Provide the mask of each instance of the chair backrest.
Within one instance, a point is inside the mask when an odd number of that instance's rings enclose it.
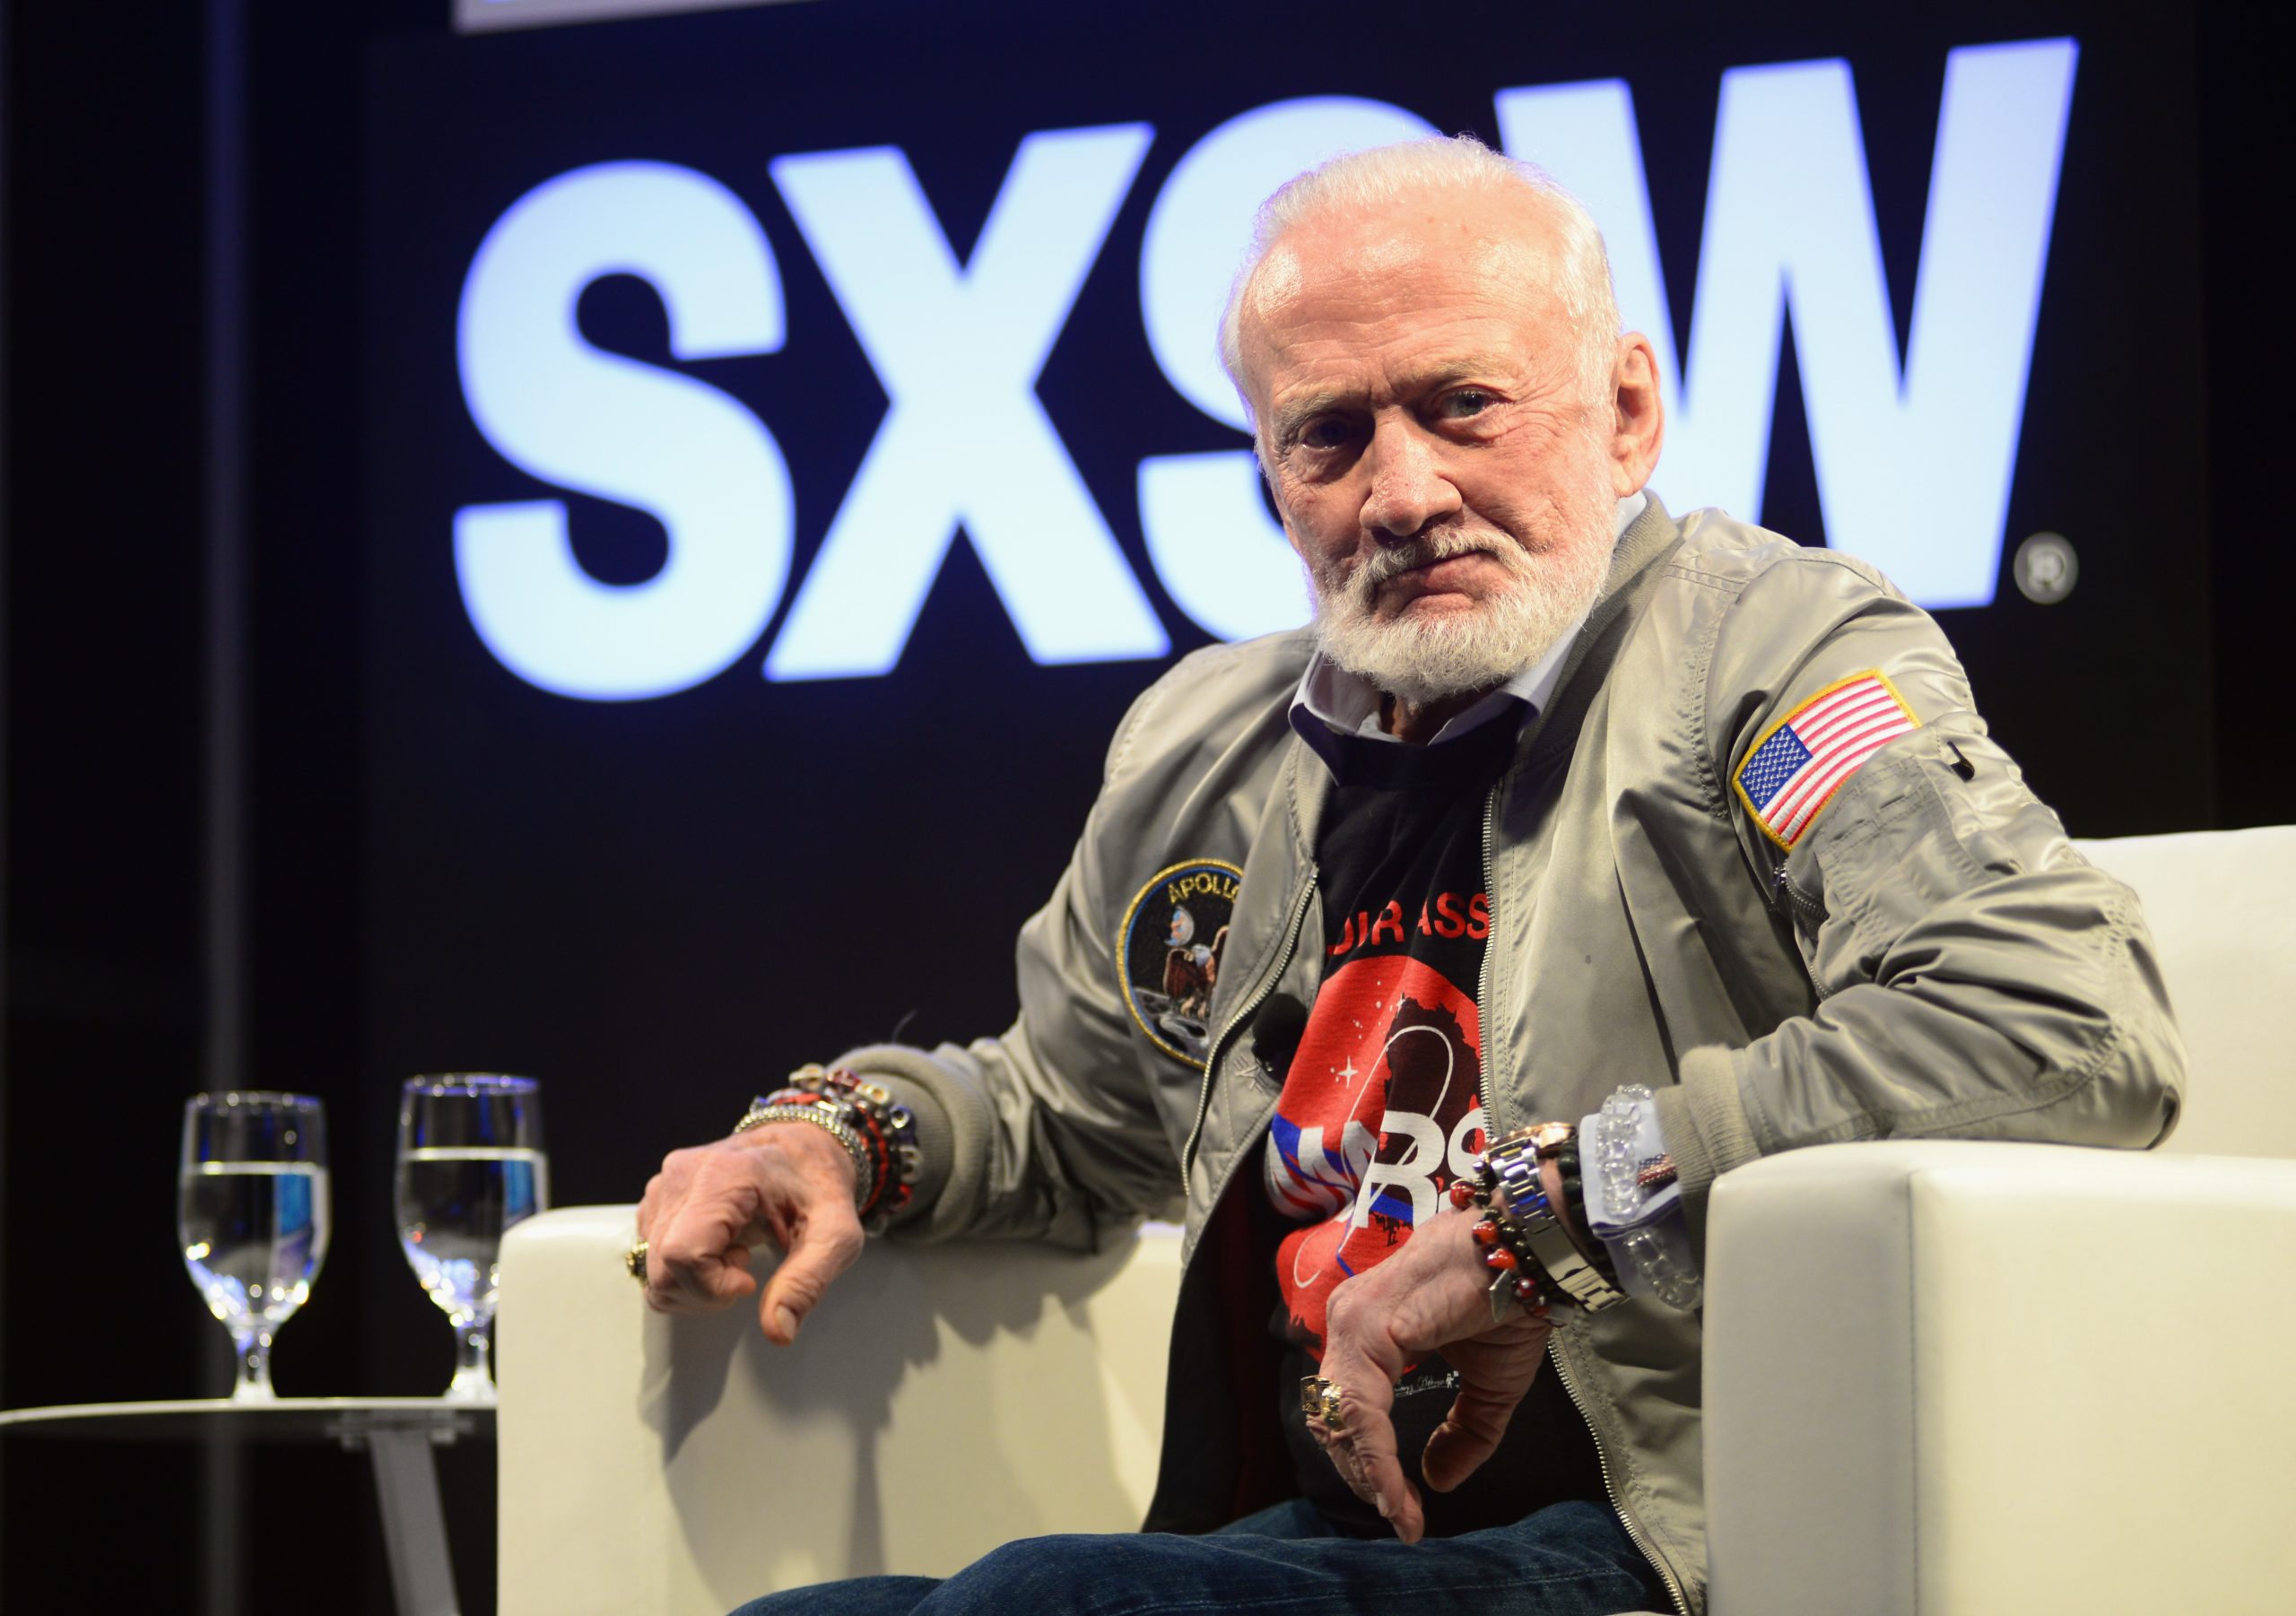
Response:
[[[2296,825],[2242,830],[2127,838],[2077,843],[2092,862],[2135,889],[2142,902],[2189,1056],[2185,1109],[2166,1149],[2185,1153],[2296,1157]]]

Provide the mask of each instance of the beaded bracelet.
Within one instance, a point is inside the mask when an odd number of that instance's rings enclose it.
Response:
[[[1675,1180],[1675,1169],[1670,1154],[1646,1164],[1636,1161],[1634,1145],[1642,1111],[1653,1099],[1652,1090],[1643,1084],[1625,1084],[1605,1101],[1591,1127],[1602,1177],[1606,1220],[1627,1224],[1658,1194]],[[1702,1277],[1678,1264],[1660,1236],[1648,1228],[1629,1228],[1622,1235],[1604,1238],[1603,1244],[1615,1252],[1622,1252],[1654,1294],[1668,1305],[1684,1310],[1696,1309],[1702,1299]]]
[[[854,1162],[857,1176],[855,1194],[857,1211],[865,1220],[875,1199],[880,1179],[868,1146],[859,1133],[831,1108],[816,1103],[777,1103],[769,1097],[760,1097],[735,1126],[736,1134],[770,1124],[800,1122],[819,1127],[835,1137]]]
[[[882,1132],[860,1108],[804,1089],[786,1088],[761,1098],[758,1103],[779,1111],[802,1110],[833,1118],[851,1132],[858,1144],[858,1163],[872,1186],[866,1192],[857,1187],[857,1209],[865,1221],[876,1209],[878,1190],[890,1182],[885,1142]]]
[[[1618,1241],[1652,1290],[1665,1304],[1686,1312],[1697,1309],[1702,1299],[1702,1276],[1680,1266],[1657,1234],[1647,1229],[1635,1229]]]
[[[849,1112],[869,1145],[891,1203],[889,1212],[906,1204],[922,1169],[922,1153],[915,1142],[916,1127],[913,1114],[881,1086],[865,1082],[849,1071],[809,1065],[792,1074],[785,1089],[768,1098],[772,1101],[823,1103]]]
[[[1592,1229],[1586,1216],[1579,1148],[1575,1140],[1563,1144],[1553,1153],[1567,1203],[1571,1209],[1578,1225],[1593,1238],[1578,1243],[1581,1250],[1606,1281],[1616,1287],[1619,1278],[1615,1264],[1606,1246]]]
[[[859,1137],[872,1171],[873,1191],[860,1197],[859,1212],[865,1228],[875,1233],[910,1204],[924,1163],[913,1113],[882,1086],[865,1082],[849,1071],[809,1064],[790,1074],[785,1087],[762,1099],[763,1105],[811,1105],[831,1112]]]
[[[1491,1294],[1494,1321],[1499,1317],[1504,1296],[1510,1295],[1526,1308],[1535,1308],[1549,1301],[1543,1272],[1518,1224],[1494,1213],[1488,1191],[1479,1194],[1474,1182],[1462,1177],[1451,1185],[1450,1198],[1460,1208],[1479,1204],[1484,1214],[1472,1228],[1472,1236],[1483,1251],[1484,1265],[1495,1271]]]
[[[1653,1100],[1652,1090],[1639,1083],[1619,1087],[1604,1103],[1595,1123],[1596,1154],[1605,1193],[1604,1204],[1611,1221],[1628,1223],[1660,1186],[1644,1183],[1634,1159],[1634,1139],[1642,1108]]]

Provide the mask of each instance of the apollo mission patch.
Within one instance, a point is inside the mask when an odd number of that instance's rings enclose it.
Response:
[[[1195,859],[1159,872],[1134,898],[1119,927],[1117,947],[1121,991],[1135,1021],[1159,1050],[1198,1065],[1208,1055],[1211,1033],[1207,1017],[1241,877],[1240,868],[1220,860]]]

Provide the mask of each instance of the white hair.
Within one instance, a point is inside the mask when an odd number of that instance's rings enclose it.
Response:
[[[1607,255],[1599,230],[1585,206],[1537,165],[1493,151],[1469,134],[1452,137],[1434,137],[1343,154],[1302,173],[1278,189],[1257,211],[1248,254],[1231,287],[1219,333],[1221,361],[1250,414],[1252,406],[1244,385],[1241,352],[1241,312],[1249,284],[1268,252],[1287,233],[1310,218],[1335,213],[1369,212],[1401,199],[1431,193],[1464,195],[1527,191],[1540,199],[1557,230],[1560,272],[1552,287],[1581,339],[1579,373],[1590,400],[1608,393],[1620,322]]]

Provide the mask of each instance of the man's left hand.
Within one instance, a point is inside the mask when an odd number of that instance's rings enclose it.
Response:
[[[1328,1308],[1321,1374],[1341,1386],[1343,1429],[1335,1433],[1310,1416],[1308,1426],[1353,1492],[1379,1511],[1405,1542],[1417,1542],[1425,1530],[1421,1499],[1401,1468],[1391,1415],[1394,1385],[1409,1365],[1439,1348],[1459,1376],[1460,1388],[1448,1416],[1427,1442],[1421,1470],[1428,1486],[1447,1492],[1460,1484],[1497,1449],[1513,1412],[1535,1377],[1552,1329],[1545,1314],[1509,1304],[1502,1321],[1494,1325],[1487,1290],[1493,1276],[1471,1233],[1476,1214],[1447,1212],[1419,1229],[1394,1255],[1334,1289]]]

